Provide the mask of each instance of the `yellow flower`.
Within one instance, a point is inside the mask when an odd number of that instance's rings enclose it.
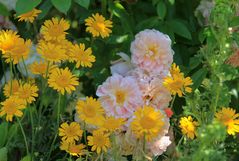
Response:
[[[41,33],[46,41],[51,41],[51,40],[60,42],[60,41],[64,40],[67,33],[68,32],[64,32],[69,29],[70,26],[68,22],[63,19],[53,18],[50,20],[46,20],[44,23],[44,24],[41,29]]]
[[[134,114],[135,117],[131,123],[131,127],[130,125],[132,131],[136,136],[137,138],[141,138],[141,139],[145,137],[147,141],[150,141],[158,136],[161,131],[163,130],[164,122],[163,120],[164,118],[163,114],[159,111],[155,110],[153,107],[149,106],[145,106],[142,108],[137,109]]]
[[[27,105],[27,103],[31,104],[32,102],[36,101],[35,97],[38,97],[38,93],[37,93],[39,89],[38,88],[36,85],[27,83],[23,83],[25,84],[21,84],[17,92],[16,93],[16,94],[19,98],[24,100]]]
[[[95,130],[94,132],[93,130],[93,135],[87,137],[89,147],[90,146],[92,146],[91,151],[96,151],[98,155],[99,153],[100,155],[101,151],[107,152],[107,150],[111,145],[109,137],[109,134],[105,134],[102,130]]]
[[[65,93],[66,92],[70,94],[73,91],[77,89],[75,87],[80,84],[79,83],[76,76],[72,74],[68,68],[62,69],[58,68],[54,68],[56,69],[52,70],[52,73],[50,73],[48,81],[49,86],[61,93],[63,96]]]
[[[112,21],[108,20],[104,20],[106,19],[101,15],[100,16],[97,12],[96,14],[92,14],[92,17],[89,17],[85,20],[87,28],[86,27],[86,31],[91,33],[94,36],[92,37],[97,37],[101,36],[103,38],[108,37],[111,32],[112,32],[110,28],[112,28]]]
[[[86,97],[86,101],[80,100],[77,103],[76,109],[80,119],[84,121],[88,124],[90,124],[94,125],[99,126],[103,124],[104,118],[103,113],[104,115],[104,110],[101,106],[100,102],[97,100],[91,97]]]
[[[6,113],[7,117],[6,115],[6,121],[10,121],[11,123],[13,116],[21,117],[23,114],[24,113],[20,110],[22,110],[27,107],[26,106],[25,101],[21,99],[16,96],[11,96],[8,98],[3,102],[1,102],[1,105],[2,107],[0,111],[0,116],[4,116]]]
[[[69,126],[68,123],[64,122],[66,123],[62,123],[60,128],[59,129],[59,136],[61,136],[63,141],[65,141],[69,143],[71,143],[75,141],[79,141],[81,137],[83,132],[80,127],[80,125],[76,122],[71,122]]]
[[[18,34],[17,36],[17,32],[10,30],[5,30],[7,31],[1,30],[0,33],[0,49],[2,52],[2,54],[11,53],[12,51],[15,47],[17,40],[18,42],[20,38]]]
[[[11,81],[8,81],[8,82],[4,87],[3,91],[5,96],[8,97],[12,96],[10,95],[15,95],[19,88],[20,87],[19,84],[18,80],[12,80],[12,92],[11,89]]]
[[[125,123],[125,119],[122,118],[108,117],[107,118],[106,117],[102,126],[102,130],[103,129],[110,132],[114,132],[116,130],[120,129],[123,124]]]
[[[2,51],[3,57],[4,58],[6,58],[6,62],[8,63],[12,61],[13,61],[14,64],[17,64],[22,58],[26,59],[27,58],[30,51],[30,48],[32,44],[30,40],[24,41],[24,39],[20,38],[15,31],[8,30],[6,31],[0,31],[0,50]]]
[[[88,150],[83,149],[85,148],[85,145],[82,144],[76,145],[75,142],[69,142],[71,143],[64,141],[62,141],[61,144],[60,149],[63,150],[64,150],[68,153],[73,156],[78,156],[78,157],[82,155],[85,155],[87,151]]]
[[[170,91],[172,95],[174,95],[178,94],[179,97],[182,97],[183,94],[185,94],[185,92],[191,93],[192,92],[192,88],[190,87],[193,83],[192,84],[192,79],[189,77],[187,77],[185,78],[183,73],[181,73],[179,67],[175,64],[173,64],[171,70],[170,68],[170,72],[171,76],[168,76],[165,78],[163,83],[166,88]]]
[[[37,52],[42,55],[43,58],[50,62],[60,62],[65,59],[66,55],[65,54],[66,51],[65,50],[62,46],[58,45],[48,42],[44,41],[40,41],[37,48]]]
[[[35,62],[33,63],[29,66],[31,73],[38,75],[38,74],[43,76],[45,79],[46,75],[46,74],[48,63],[44,61],[39,61],[41,62]],[[51,64],[53,63],[49,63],[49,68],[48,66],[49,70],[48,68],[48,73],[51,73],[53,69],[54,69],[58,66]]]
[[[39,14],[43,11],[34,8],[34,9],[30,11],[19,16],[18,15],[19,20],[17,21],[23,21],[33,23],[33,22],[38,15]]]
[[[193,139],[194,139],[194,138],[196,135],[196,129],[198,125],[199,125],[197,121],[194,121],[192,117],[190,116],[186,117],[183,117],[181,118],[179,124],[180,122],[179,126],[181,129],[182,133],[188,137],[188,138]]]
[[[217,120],[222,123],[227,127],[227,133],[230,135],[234,135],[239,132],[239,115],[234,109],[227,107],[228,108],[223,107],[222,109],[215,114],[216,120]]]
[[[90,48],[85,49],[85,45],[81,43],[82,44],[77,45],[76,43],[72,48],[71,53],[72,57],[71,55],[72,60],[76,62],[76,67],[79,68],[80,66],[85,67],[92,67],[92,63],[95,62],[95,57],[96,56],[92,55],[92,49]]]

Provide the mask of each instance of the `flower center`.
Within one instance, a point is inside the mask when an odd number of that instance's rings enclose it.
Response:
[[[65,130],[66,136],[71,137],[76,135],[75,130],[76,129],[70,127]]]
[[[96,30],[98,30],[100,32],[104,32],[106,27],[105,28],[105,24],[101,22],[97,22],[95,25]]]
[[[105,145],[105,140],[104,136],[98,135],[94,137],[94,142],[97,146],[102,147]]]
[[[156,55],[158,51],[158,46],[154,45],[151,46],[150,47],[149,45],[148,50],[146,55],[151,58],[153,59]]]
[[[13,102],[7,102],[9,103],[5,106],[5,110],[8,115],[12,115],[16,113],[17,109],[16,108],[16,104]]]
[[[50,29],[49,27],[49,32],[47,32],[51,35],[49,36],[56,37],[62,34],[63,31],[60,25],[56,24],[58,25],[53,25]]]
[[[121,90],[115,92],[117,93],[115,93],[116,99],[116,103],[122,105],[125,101],[126,96],[124,91],[119,91]]]
[[[68,86],[69,82],[69,80],[67,76],[61,75],[61,77],[60,75],[56,81],[56,84],[61,87],[64,88]]]
[[[94,108],[95,107],[90,106],[86,106],[84,109],[84,114],[88,117],[95,117],[96,116],[96,112]]]
[[[145,129],[150,129],[154,128],[156,123],[154,119],[153,119],[148,116],[143,116],[140,121],[140,125]]]
[[[10,40],[7,41],[1,45],[1,48],[4,50],[2,51],[7,51],[13,49],[14,45],[14,41]]]

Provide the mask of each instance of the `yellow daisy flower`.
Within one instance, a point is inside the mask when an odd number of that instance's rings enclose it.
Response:
[[[15,95],[17,93],[20,86],[18,80],[14,80],[16,79],[12,80],[12,92],[11,89],[11,81],[8,81],[7,85],[6,83],[3,89],[3,92],[6,97],[10,97],[11,95]]]
[[[82,144],[75,144],[75,142],[71,142],[71,143],[64,141],[62,141],[60,147],[61,150],[64,150],[68,153],[73,156],[78,156],[78,157],[86,154],[87,152],[88,151],[84,149],[86,146]]]
[[[16,42],[20,41],[18,40],[22,38],[19,37],[19,35],[17,35],[17,32],[10,30],[5,30],[7,31],[1,30],[0,33],[0,49],[2,52],[2,54],[11,53],[14,48],[15,50]]]
[[[92,14],[92,17],[89,17],[85,20],[87,28],[86,27],[86,31],[91,33],[94,36],[92,37],[97,37],[101,36],[102,38],[109,37],[109,34],[113,31],[109,28],[112,28],[112,21],[108,20],[104,20],[106,19],[101,15],[97,13],[96,14]]]
[[[80,127],[80,125],[76,122],[72,122],[69,124],[65,122],[66,123],[62,123],[60,128],[59,129],[59,136],[61,136],[63,141],[65,141],[69,143],[71,143],[75,141],[79,141],[82,136],[83,132]]]
[[[19,20],[17,21],[23,21],[33,23],[33,22],[35,19],[42,11],[34,8],[34,9],[30,11],[19,16],[18,15]]]
[[[75,87],[80,84],[79,83],[76,76],[72,74],[68,68],[62,69],[58,68],[54,68],[56,69],[52,70],[52,73],[50,73],[48,81],[49,87],[51,87],[59,92],[63,95],[65,94],[65,92],[69,93],[69,94],[73,91],[77,89]]]
[[[17,64],[22,58],[26,59],[28,56],[32,43],[30,40],[24,41],[24,39],[20,38],[15,31],[8,30],[6,31],[0,31],[0,50],[2,51],[3,57],[4,58],[5,58],[7,63],[10,63],[11,61],[15,64]]]
[[[188,137],[188,138],[193,139],[194,139],[194,138],[196,135],[196,130],[198,125],[199,125],[197,121],[194,121],[192,117],[190,116],[186,117],[183,117],[180,119],[179,126],[181,129],[182,133]]]
[[[141,139],[145,137],[147,141],[150,141],[158,136],[164,125],[164,118],[163,114],[159,111],[155,110],[153,107],[149,106],[145,106],[142,108],[137,109],[134,114],[135,117],[131,123],[130,127],[132,131],[136,136],[137,138],[141,138]]]
[[[80,100],[77,103],[76,109],[80,119],[84,121],[88,124],[99,126],[103,124],[104,118],[104,110],[101,105],[101,103],[97,100],[91,97],[86,97],[86,101]]]
[[[11,123],[13,116],[21,117],[23,114],[22,110],[27,107],[26,106],[25,101],[21,99],[16,96],[11,96],[8,98],[3,102],[1,102],[1,105],[2,107],[0,111],[0,115],[1,117],[5,115],[6,113],[6,121],[10,121]]]
[[[80,66],[85,67],[92,67],[92,63],[95,62],[95,57],[96,56],[92,55],[92,49],[90,48],[85,49],[85,45],[81,43],[82,44],[75,44],[72,48],[71,53],[72,57],[71,55],[72,60],[76,62],[76,67],[79,68]]]
[[[103,129],[110,132],[113,132],[121,128],[124,123],[125,123],[125,119],[122,118],[108,117],[106,118],[105,119],[103,125],[100,127]]]
[[[186,92],[190,93],[192,92],[192,88],[190,87],[193,83],[191,78],[189,77],[187,77],[185,78],[183,73],[181,73],[179,67],[175,64],[173,64],[171,70],[170,68],[170,72],[171,76],[168,76],[165,78],[163,83],[166,88],[170,91],[172,95],[174,95],[178,94],[179,97],[183,97],[181,96]]]
[[[68,32],[64,32],[69,29],[70,26],[68,22],[63,19],[53,18],[50,20],[46,20],[44,23],[44,24],[41,29],[41,33],[46,41],[51,41],[51,40],[60,42],[60,41],[64,40],[67,33]]]
[[[21,99],[25,100],[26,105],[27,103],[31,104],[32,102],[36,101],[35,97],[38,97],[38,93],[37,93],[39,89],[38,88],[36,85],[27,83],[23,83],[25,84],[21,84],[17,92],[16,93],[17,96]]]
[[[62,46],[58,45],[48,42],[44,41],[40,41],[38,44],[37,48],[37,52],[42,55],[43,58],[50,62],[60,62],[65,59],[66,55],[65,54],[66,51],[65,50]]]
[[[35,62],[30,65],[29,68],[32,74],[41,75],[45,78],[46,76],[46,74],[48,63],[44,61],[38,61],[40,62]],[[51,62],[49,65],[48,73],[51,73],[53,69],[57,68],[57,65],[53,65]]]
[[[239,113],[236,113],[236,111],[234,109],[227,107],[228,108],[224,107],[222,109],[215,114],[216,120],[217,120],[222,123],[227,127],[227,133],[230,135],[236,135],[234,134],[239,133]]]
[[[107,150],[111,145],[109,137],[109,134],[106,133],[106,134],[101,130],[95,130],[94,132],[93,130],[93,135],[87,137],[89,147],[90,146],[92,146],[91,151],[96,151],[98,155],[99,153],[100,155],[101,151],[107,152]]]

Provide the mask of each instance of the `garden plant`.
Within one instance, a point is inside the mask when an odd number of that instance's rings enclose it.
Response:
[[[0,157],[0,161],[133,161],[239,161],[239,18],[239,0],[0,0]]]

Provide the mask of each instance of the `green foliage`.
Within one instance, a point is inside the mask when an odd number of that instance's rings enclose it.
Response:
[[[10,13],[9,12],[5,5],[0,2],[0,15],[7,16],[9,16]]]
[[[71,0],[51,0],[52,3],[54,7],[56,7],[59,11],[64,13],[67,14],[67,11],[70,9],[71,5]]]
[[[16,15],[18,16],[22,14],[30,11],[34,8],[38,6],[41,2],[43,0],[18,0],[16,4]]]

